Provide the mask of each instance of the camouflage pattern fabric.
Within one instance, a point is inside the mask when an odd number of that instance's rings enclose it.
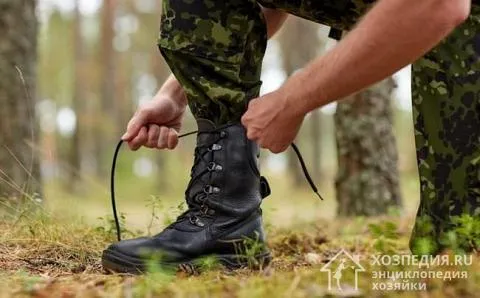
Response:
[[[164,0],[159,45],[162,53],[174,74],[186,91],[190,108],[195,117],[208,119],[217,124],[225,124],[231,122],[238,122],[245,111],[249,100],[258,96],[261,85],[260,76],[263,57],[266,47],[267,35],[265,22],[259,6],[255,0],[234,0],[230,1],[208,0],[201,1],[187,0]]]
[[[413,108],[418,165],[421,185],[421,197],[416,224],[411,240],[411,249],[418,254],[430,251],[437,251],[445,247],[465,249],[480,248],[479,227],[480,229],[480,6],[473,6],[470,18],[451,35],[429,53],[415,63],[412,70]],[[473,229],[477,229],[477,236],[472,238],[469,244],[464,242],[455,231],[467,227],[469,220],[465,216],[470,217]],[[463,220],[457,217],[464,215]]]
[[[341,30],[347,30],[357,23],[360,17],[364,15],[368,9],[377,1],[375,0],[259,0],[258,2],[263,6],[269,8],[281,10],[297,16]]]
[[[450,232],[458,223],[452,216],[465,214],[480,222],[480,152],[479,148],[480,116],[480,7],[474,6],[469,20],[438,46],[413,65],[413,97],[416,138],[421,186],[421,202],[411,244],[412,250],[417,253],[432,253],[449,244],[447,240],[452,238]],[[261,83],[260,79],[261,67],[267,40],[265,22],[259,5],[280,10],[340,29],[350,29],[375,1],[371,0],[206,0],[164,0],[159,47],[169,66],[186,91],[190,107],[196,118],[208,118],[218,124],[237,122],[245,111],[249,100],[258,96]]]

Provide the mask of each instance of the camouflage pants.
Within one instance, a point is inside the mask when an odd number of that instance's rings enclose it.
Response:
[[[466,214],[480,221],[480,34],[480,6],[473,6],[470,18],[449,37],[424,57],[413,65],[413,101],[418,161],[421,183],[421,201],[411,243],[414,252],[425,252],[424,246],[430,247],[430,252],[435,251],[446,245],[449,232],[457,223],[451,217]],[[261,83],[260,79],[261,67],[267,40],[265,21],[259,5],[280,10],[343,30],[351,28],[375,0],[222,0],[164,0],[159,45],[162,53],[171,69],[186,91],[193,114],[198,118],[207,118],[219,124],[239,121],[247,106],[249,100],[258,96]]]

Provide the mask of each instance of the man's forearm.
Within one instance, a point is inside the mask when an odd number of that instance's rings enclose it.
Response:
[[[470,0],[380,0],[356,27],[333,49],[323,56],[318,58],[303,70],[288,80],[282,88],[281,92],[285,92],[287,96],[296,101],[293,105],[297,107],[300,113],[305,113],[333,101],[349,95],[362,89],[388,76],[417,59],[444,38],[459,24],[467,17],[470,9]]]
[[[187,100],[185,92],[183,88],[173,74],[171,74],[167,79],[160,89],[155,97],[155,99],[161,99],[165,97],[168,97],[173,100],[180,104],[186,105],[187,104]]]

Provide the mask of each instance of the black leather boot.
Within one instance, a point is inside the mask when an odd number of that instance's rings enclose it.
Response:
[[[251,265],[266,265],[270,260],[270,255],[266,246],[260,206],[262,198],[271,193],[266,180],[260,176],[258,164],[259,150],[258,145],[247,139],[245,129],[241,124],[229,125],[216,128],[213,123],[207,120],[198,120],[197,144],[194,163],[191,173],[191,180],[186,191],[188,210],[178,217],[176,221],[156,236],[127,240],[113,244],[103,252],[102,263],[105,269],[118,272],[139,273],[145,271],[145,262],[155,256],[160,256],[159,261],[160,265],[169,267],[185,264],[194,266],[199,259],[212,255],[222,264],[230,268],[236,268]]]

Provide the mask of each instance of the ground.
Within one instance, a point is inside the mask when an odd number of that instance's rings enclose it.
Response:
[[[115,239],[112,223],[108,215],[108,192],[100,192],[97,197],[82,201],[63,197],[69,204],[50,203],[35,213],[26,212],[17,217],[0,221],[0,297],[262,297],[313,297],[336,296],[367,297],[477,297],[480,290],[480,257],[472,254],[472,262],[462,266],[442,266],[432,265],[428,267],[384,265],[373,264],[371,260],[374,255],[408,254],[408,239],[414,218],[415,201],[406,199],[404,211],[393,211],[388,216],[376,218],[335,218],[332,191],[324,188],[327,202],[317,201],[307,188],[303,190],[282,188],[280,181],[273,181],[277,190],[265,205],[265,215],[270,247],[274,258],[269,266],[255,270],[244,269],[233,272],[211,264],[199,272],[180,270],[176,272],[166,272],[152,264],[150,272],[144,276],[114,275],[105,273],[101,268],[100,259],[102,250]],[[120,210],[126,211],[126,226],[130,228],[125,237],[155,232],[173,218],[178,200],[164,199],[172,204],[159,206],[157,198],[145,203],[130,203],[120,198]],[[354,263],[345,273],[341,280],[341,292],[335,285],[328,287],[328,273],[321,270],[342,249],[359,257],[359,262],[366,271],[358,273],[358,290],[355,290]],[[390,274],[378,280],[379,272],[397,272],[416,271],[417,277],[392,280]],[[402,188],[405,195],[415,197],[416,187],[412,180],[404,179]],[[434,272],[426,278],[419,278],[422,271]],[[419,291],[414,287],[423,283],[426,289]],[[144,222],[133,220],[141,214],[145,218]],[[102,219],[92,219],[97,213],[104,214]],[[399,281],[404,288],[392,290]],[[286,199],[279,198],[279,194],[285,195]],[[457,278],[449,278],[457,272]],[[147,204],[148,211],[141,208]]]

